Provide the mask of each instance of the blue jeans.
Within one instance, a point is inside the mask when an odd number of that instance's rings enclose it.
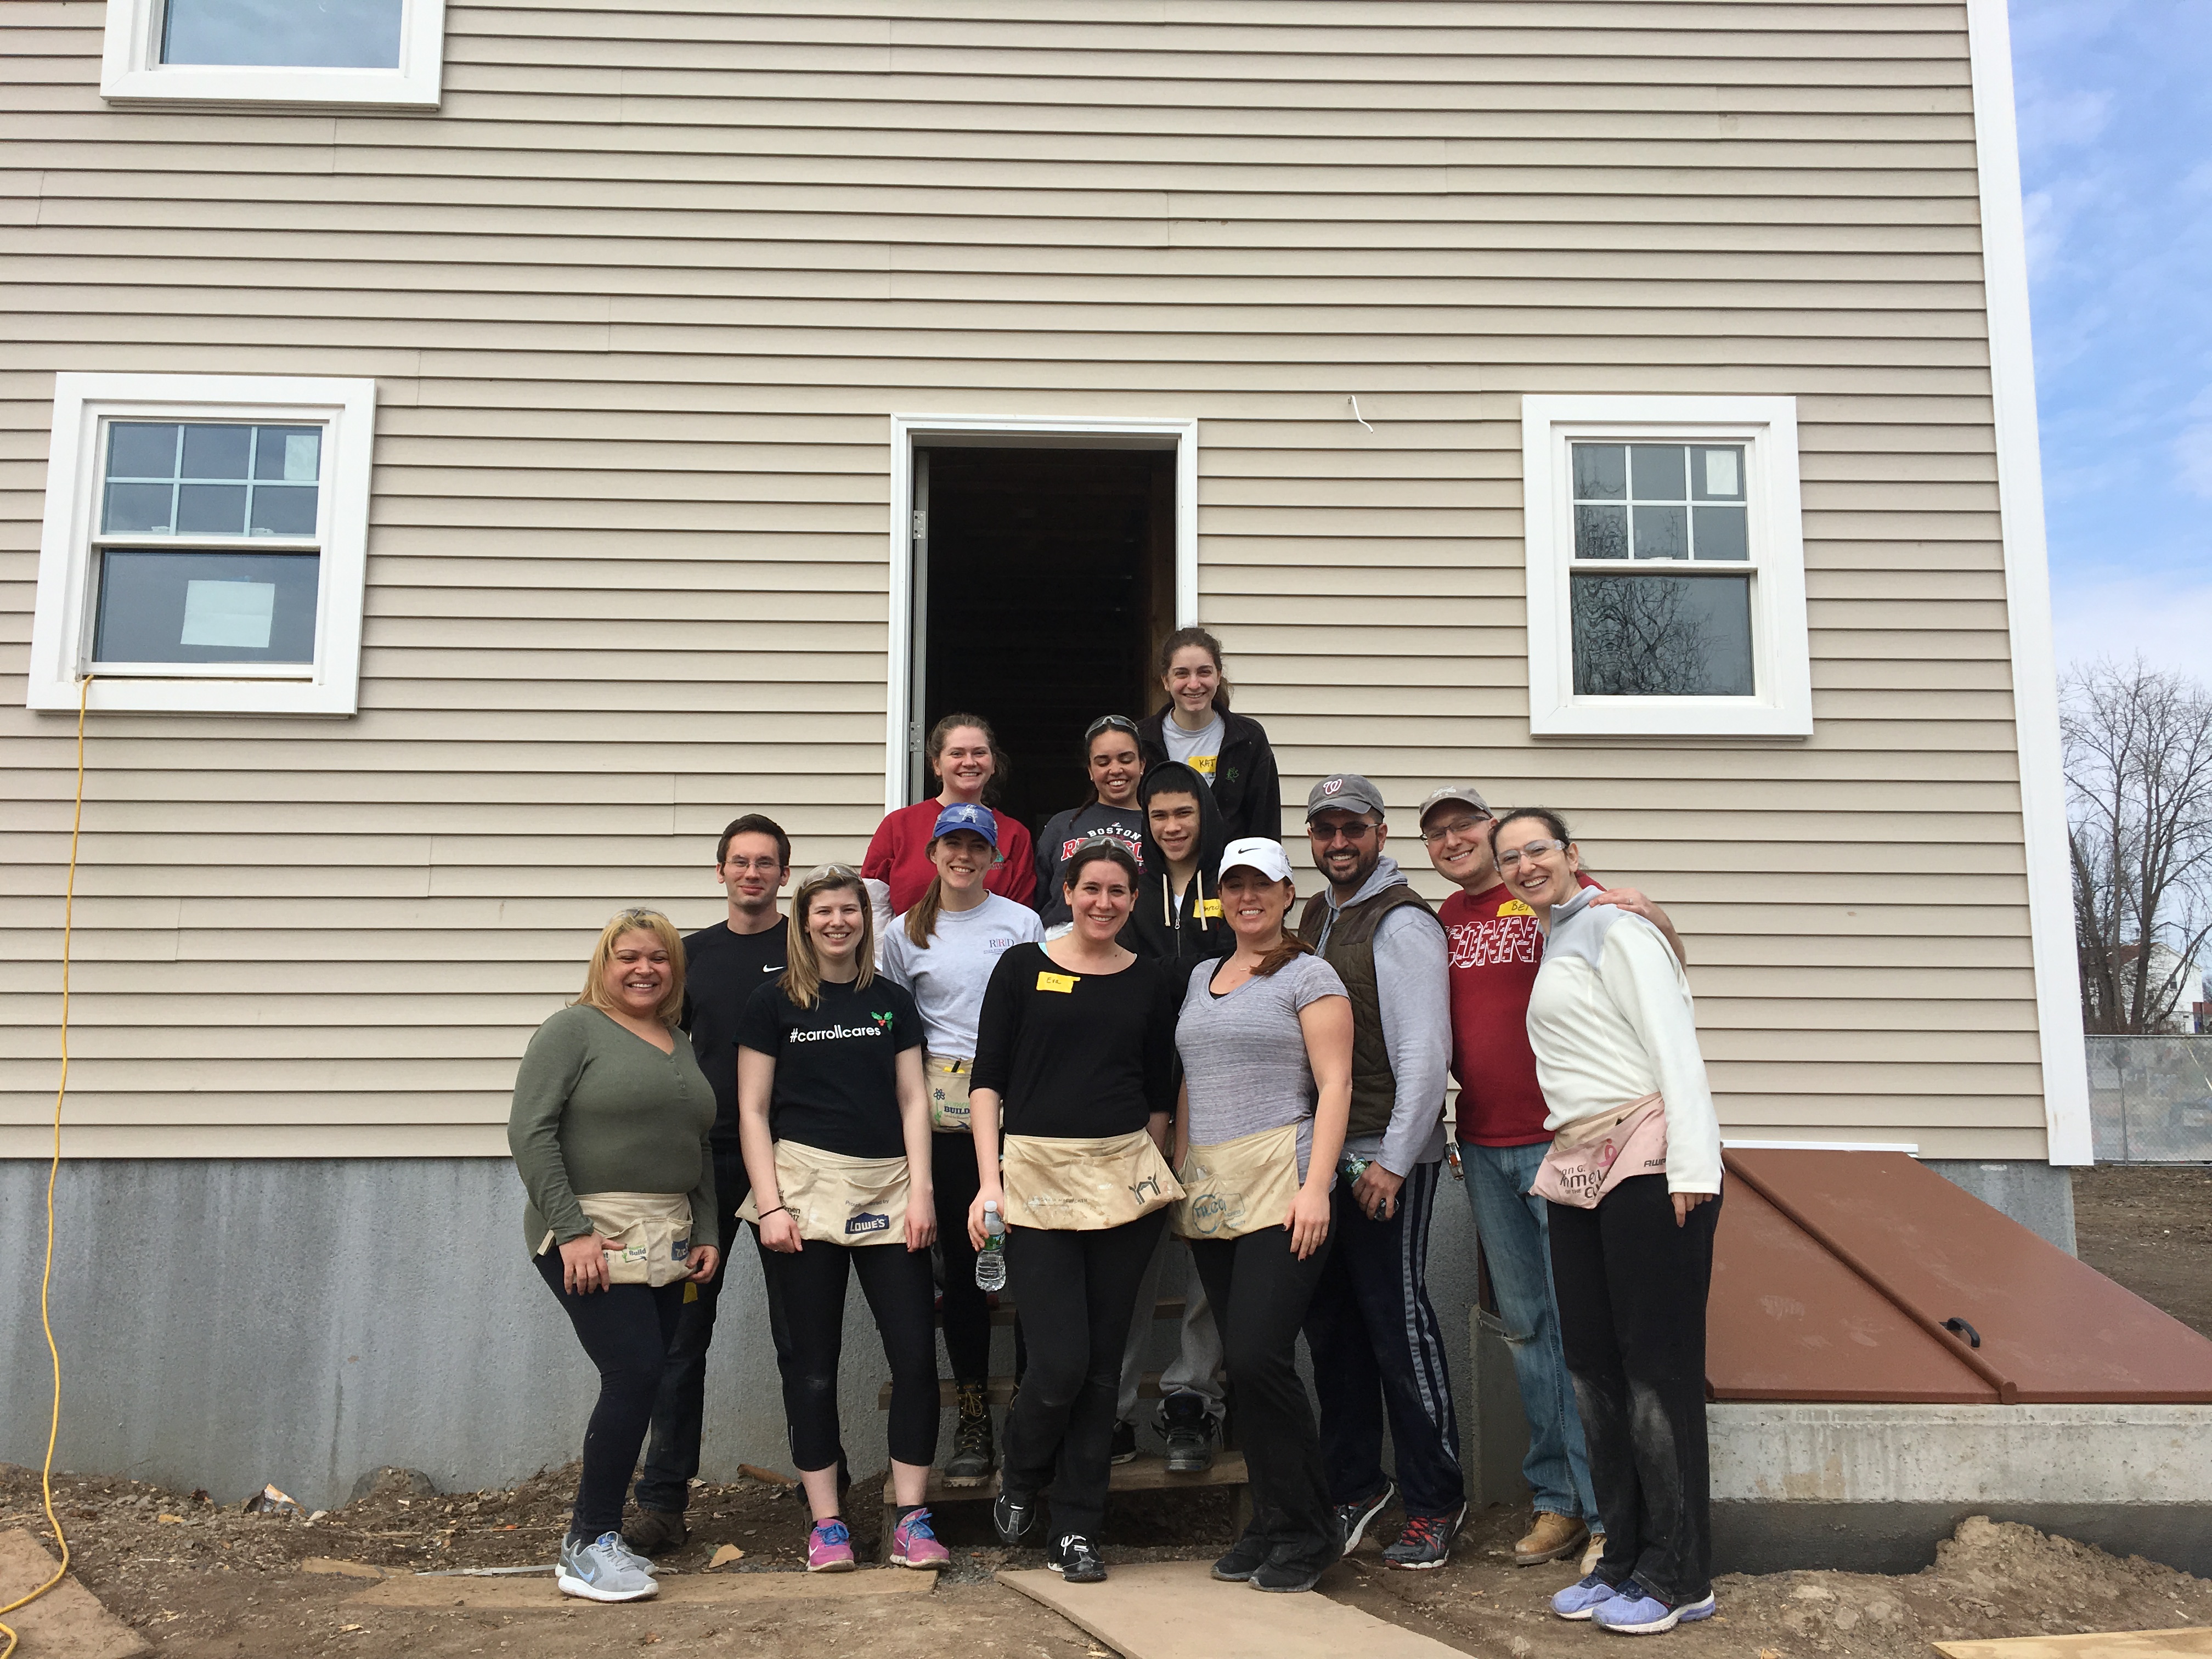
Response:
[[[1510,1147],[1485,1147],[1462,1140],[1459,1146],[1466,1186],[1527,1419],[1530,1443],[1522,1467],[1537,1510],[1596,1522],[1598,1515],[1581,1423],[1565,1364],[1547,1234],[1547,1202],[1528,1192],[1550,1142]]]

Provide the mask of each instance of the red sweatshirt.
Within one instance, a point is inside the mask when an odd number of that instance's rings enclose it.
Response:
[[[861,868],[862,876],[888,883],[892,915],[902,915],[919,901],[936,872],[927,854],[941,804],[930,799],[887,814],[870,842]],[[996,862],[986,875],[985,890],[1024,905],[1031,902],[1036,875],[1031,836],[1018,822],[993,808],[999,836]]]

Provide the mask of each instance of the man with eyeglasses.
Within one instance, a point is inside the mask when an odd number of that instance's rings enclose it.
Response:
[[[1534,1497],[1534,1521],[1514,1549],[1516,1565],[1534,1566],[1602,1547],[1582,1428],[1566,1371],[1551,1273],[1545,1203],[1528,1190],[1552,1140],[1527,1030],[1528,1005],[1543,951],[1543,935],[1533,910],[1508,888],[1492,857],[1493,817],[1479,789],[1456,783],[1435,790],[1422,804],[1419,822],[1432,867],[1459,888],[1438,909],[1449,948],[1451,1070],[1460,1089],[1455,1129],[1460,1162],[1530,1435],[1522,1471]],[[1593,902],[1616,904],[1655,922],[1680,958],[1681,945],[1667,915],[1634,889],[1604,889]],[[1584,873],[1584,887],[1603,886]]]
[[[1388,834],[1381,794],[1368,779],[1351,773],[1325,777],[1310,793],[1306,814],[1313,857],[1328,887],[1307,902],[1297,931],[1341,976],[1352,1000],[1354,1027],[1352,1112],[1333,1200],[1330,1256],[1316,1288],[1304,1325],[1314,1364],[1325,1469],[1349,1553],[1396,1489],[1382,1468],[1381,1442],[1387,1417],[1408,1522],[1382,1555],[1388,1567],[1428,1570],[1443,1565],[1467,1508],[1444,1341],[1425,1285],[1430,1223],[1445,1142],[1442,1120],[1450,1033],[1446,941],[1438,919],[1384,851]]]

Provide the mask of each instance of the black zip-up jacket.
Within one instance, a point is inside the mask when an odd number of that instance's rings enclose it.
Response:
[[[1158,961],[1169,973],[1179,1007],[1190,975],[1197,966],[1231,952],[1236,938],[1220,911],[1218,878],[1219,861],[1230,839],[1221,813],[1202,777],[1185,763],[1168,761],[1150,768],[1138,788],[1141,811],[1161,789],[1195,794],[1200,811],[1197,871],[1182,894],[1170,892],[1167,858],[1146,828],[1142,853],[1143,867],[1132,915],[1119,937],[1120,943],[1141,957]]]
[[[1257,721],[1230,710],[1218,708],[1224,727],[1212,793],[1225,827],[1224,842],[1255,836],[1279,842],[1282,839],[1281,787],[1276,762],[1265,731]],[[1169,714],[1164,709],[1139,723],[1139,737],[1141,757],[1150,768],[1169,761],[1162,728]]]

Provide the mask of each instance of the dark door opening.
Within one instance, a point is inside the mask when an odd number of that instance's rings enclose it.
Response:
[[[1011,761],[996,805],[1034,831],[1052,814],[1080,803],[1088,793],[1080,738],[1090,722],[1107,712],[1141,718],[1156,701],[1151,660],[1175,618],[1175,452],[1169,450],[940,447],[916,450],[916,504],[926,511],[926,566],[918,571],[922,679],[919,728],[925,733],[947,711],[975,712],[991,721]]]

